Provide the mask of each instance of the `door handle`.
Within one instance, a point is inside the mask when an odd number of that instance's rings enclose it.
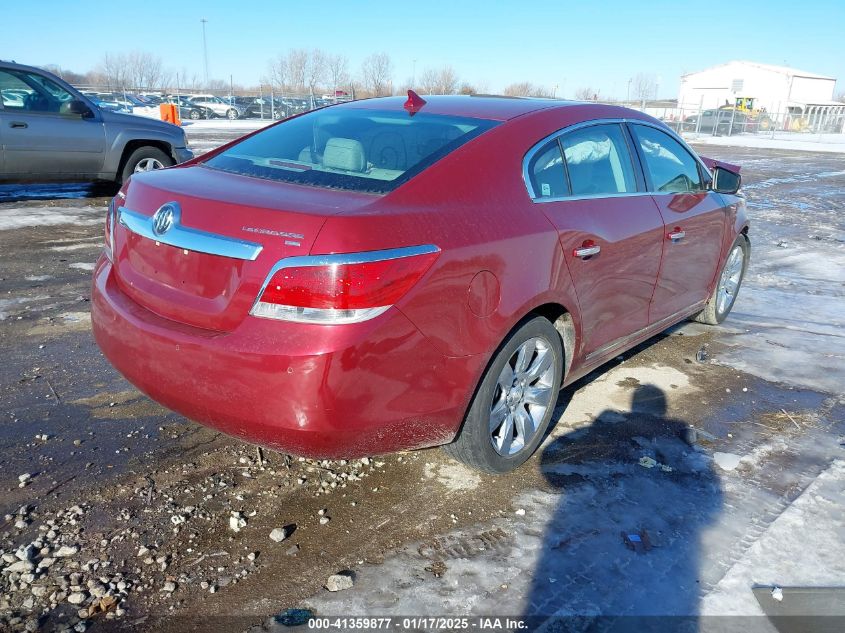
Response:
[[[24,122],[17,121],[13,121],[8,124],[12,128],[18,128],[22,129],[28,127],[28,124]]]
[[[573,250],[573,256],[580,258],[587,258],[600,253],[601,247],[591,240],[585,240],[582,246]]]
[[[673,230],[666,234],[666,238],[674,242],[683,239],[685,236],[685,231],[679,227],[675,227]]]

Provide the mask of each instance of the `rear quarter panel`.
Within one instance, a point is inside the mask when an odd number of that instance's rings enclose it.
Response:
[[[458,149],[391,193],[383,196],[366,209],[331,217],[312,246],[312,254],[362,251],[430,243],[438,246],[443,252],[430,271],[397,305],[444,355],[457,356],[480,354],[491,355],[512,328],[533,309],[548,303],[560,304],[572,314],[578,339],[580,331],[577,301],[554,227],[529,197],[522,176],[522,159],[531,146],[554,131],[583,119],[584,111],[579,105],[534,112],[505,122]],[[591,105],[591,116],[619,116],[618,109],[610,108],[610,115]],[[478,292],[487,295],[480,304],[489,307],[489,314],[478,315]],[[486,283],[472,282],[481,271],[490,271],[496,280],[485,274]]]

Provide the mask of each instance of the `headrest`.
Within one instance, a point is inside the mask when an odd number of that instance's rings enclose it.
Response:
[[[328,139],[323,156],[323,165],[328,168],[337,169],[348,171],[360,172],[364,171],[366,164],[363,147],[358,140],[336,137]]]

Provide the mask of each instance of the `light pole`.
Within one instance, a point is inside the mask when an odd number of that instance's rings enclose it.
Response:
[[[415,90],[415,72],[417,59],[413,59],[413,64],[412,77],[411,88]]]
[[[627,83],[627,90],[626,103],[630,103],[630,91],[631,85],[633,78],[629,78],[628,82]]]
[[[203,47],[204,69],[204,78],[205,88],[208,89],[208,82],[209,80],[208,65],[207,42],[206,37],[206,23],[209,21],[203,17],[200,21],[202,25]]]

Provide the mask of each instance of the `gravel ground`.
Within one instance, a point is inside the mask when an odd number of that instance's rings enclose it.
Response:
[[[774,376],[762,357],[738,369],[732,339],[758,332],[747,318],[714,330],[692,325],[674,328],[566,389],[558,402],[557,425],[540,455],[511,476],[489,477],[470,472],[435,449],[352,461],[317,461],[264,452],[195,424],[150,402],[117,374],[100,355],[89,332],[90,270],[101,248],[102,220],[110,191],[83,185],[0,187],[0,404],[0,630],[71,630],[254,631],[278,629],[276,613],[305,606],[317,613],[488,613],[494,609],[531,616],[638,612],[630,605],[648,598],[630,588],[644,579],[619,571],[619,560],[675,560],[659,571],[662,600],[683,614],[716,609],[704,596],[716,594],[765,532],[837,458],[843,460],[843,398],[811,377],[792,384],[786,371]],[[845,200],[842,175],[810,182],[790,176],[841,171],[841,160],[826,154],[709,147],[705,154],[744,165],[745,184],[770,183],[756,191],[751,219],[774,199],[783,208],[794,197],[840,209]],[[628,551],[614,527],[611,540],[603,528],[619,519],[614,502],[629,509],[631,530],[657,517],[653,537],[665,550],[653,555]],[[234,137],[216,128],[187,129],[198,151]],[[642,478],[658,472],[637,463],[643,456],[677,471],[669,487]],[[662,393],[659,405],[630,406],[643,384]],[[694,517],[682,531],[669,529],[680,513]],[[780,247],[769,242],[760,261],[767,267]],[[624,492],[617,487],[624,472],[633,478]],[[845,558],[841,542],[832,557]],[[562,583],[550,591],[548,577]]]

